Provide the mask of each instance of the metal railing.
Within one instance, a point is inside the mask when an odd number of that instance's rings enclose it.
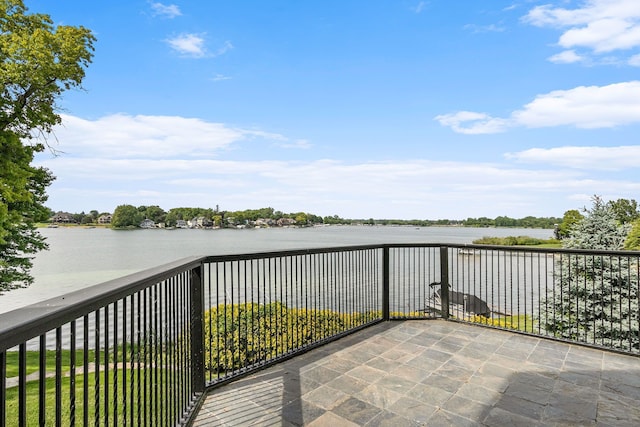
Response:
[[[188,425],[208,389],[384,320],[444,318],[640,354],[639,314],[640,274],[639,253],[523,249],[475,245],[402,244],[364,246],[190,258],[0,315],[0,425],[111,425]]]
[[[201,335],[202,316],[201,281],[202,259],[193,258],[112,281],[0,315],[0,426],[51,425],[173,425],[187,419],[204,390],[204,383],[197,380],[203,365],[197,363],[197,350],[191,337]]]

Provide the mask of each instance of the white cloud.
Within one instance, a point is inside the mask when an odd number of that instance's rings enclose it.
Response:
[[[225,41],[221,47],[217,49],[213,56],[220,56],[226,53],[234,48],[234,47],[230,41]]]
[[[626,50],[640,47],[640,3],[636,0],[585,0],[580,7],[569,9],[547,5],[537,6],[530,10],[523,20],[536,26],[557,28],[563,31],[558,41],[558,45],[565,49],[569,49],[581,47],[592,50],[596,54],[601,54],[619,50]]]
[[[424,1],[420,1],[413,9],[413,10],[416,14],[420,14],[423,10],[424,11],[427,5],[428,4]]]
[[[506,158],[521,162],[532,163],[540,163],[570,168],[592,170],[604,170],[613,171],[626,169],[639,168],[638,158],[640,160],[640,145],[634,146],[601,147],[595,146],[586,147],[572,146],[559,147],[546,149],[540,148],[535,148],[515,153],[507,153]]]
[[[631,81],[603,86],[582,86],[567,90],[559,90],[538,96],[521,110],[515,112],[511,115],[516,123],[529,127],[545,127],[567,125],[583,128],[602,128],[613,127],[640,122],[640,81]]]
[[[629,58],[628,63],[629,65],[637,67],[640,67],[640,53]]]
[[[53,157],[46,153],[38,153],[35,165],[49,167],[58,178],[49,189],[49,206],[55,210],[86,211],[91,209],[110,211],[120,204],[148,205],[157,204],[166,209],[179,206],[221,207],[230,210],[269,206],[285,211],[303,210],[323,215],[336,214],[347,217],[462,218],[469,216],[537,216],[560,215],[567,209],[576,207],[568,198],[576,194],[608,194],[613,188],[620,192],[618,197],[632,198],[640,189],[640,184],[614,178],[610,172],[604,181],[590,176],[588,160],[583,161],[583,168],[556,159],[580,157],[575,151],[529,151],[507,155],[507,162],[502,164],[428,160],[424,159],[349,162],[331,159],[285,160],[278,153],[290,158],[292,153],[275,150],[282,147],[303,148],[310,146],[309,141],[255,129],[242,129],[198,119],[167,116],[135,116],[119,114],[92,120],[63,115],[63,126],[56,129],[61,155]],[[639,157],[634,147],[620,147],[620,152],[591,150],[581,157],[602,158],[621,167]],[[246,160],[230,149],[245,143],[248,153],[258,149],[268,150],[270,160]],[[479,118],[473,113],[467,113],[466,118]],[[557,167],[550,169],[548,163],[558,162]],[[531,163],[525,167],[516,166],[520,162]],[[544,164],[538,171],[534,163]]]
[[[484,113],[480,113],[465,111],[461,111],[456,113],[439,115],[434,118],[442,125],[450,127],[457,133],[470,134],[491,134],[505,131],[509,125],[507,120],[492,117]]]
[[[52,205],[72,210],[79,205],[78,211],[87,209],[110,210],[121,203],[144,204],[158,204],[166,208],[181,206],[214,206],[218,203],[226,209],[245,209],[251,207],[271,206],[284,211],[304,210],[325,215],[337,213],[343,216],[405,217],[422,218],[441,217],[460,218],[468,216],[510,214],[518,216],[519,212],[508,211],[519,197],[527,214],[536,214],[538,201],[565,190],[567,183],[579,181],[581,177],[572,172],[516,169],[495,165],[421,160],[351,163],[327,159],[308,161],[240,161],[185,159],[113,159],[91,158],[76,159],[63,156],[38,163],[52,169],[58,178],[50,190]]]
[[[509,118],[495,118],[486,114],[464,111],[434,117],[444,126],[451,127],[455,132],[467,134],[482,134],[504,132],[508,127],[519,126],[534,128],[561,126],[573,126],[586,129],[608,128],[631,124],[640,122],[640,81],[632,81],[602,86],[582,86],[567,90],[559,90],[540,95],[521,109],[513,112]]]
[[[175,37],[165,40],[169,45],[173,49],[182,55],[199,58],[206,56],[206,50],[204,45],[205,41],[201,35],[193,34],[182,34]]]
[[[558,63],[562,63],[566,64],[580,62],[585,60],[585,58],[579,55],[573,50],[566,50],[558,54],[552,56],[547,59],[551,62]]]
[[[182,14],[178,6],[174,4],[167,5],[157,2],[153,2],[150,4],[153,11],[154,16],[162,16],[168,18],[174,18],[182,15]]]
[[[464,26],[464,29],[471,31],[474,33],[501,32],[503,32],[506,30],[505,27],[494,24],[484,25],[468,24]]]
[[[218,82],[216,81],[220,81],[229,80],[233,78],[231,77],[220,74],[216,74],[212,79],[212,80]]]
[[[115,114],[95,120],[88,120],[68,115],[63,115],[63,124],[55,129],[56,138],[61,143],[52,147],[72,156],[86,156],[88,152],[93,156],[108,158],[166,158],[179,157],[186,158],[202,156],[215,156],[222,150],[243,139],[258,138],[280,141],[287,141],[282,135],[252,130],[246,130],[231,128],[219,123],[212,123],[200,119],[171,116],[155,116]]]
[[[294,141],[277,143],[279,144],[276,145],[282,148],[301,149],[309,149],[313,146],[309,141],[304,139]]]

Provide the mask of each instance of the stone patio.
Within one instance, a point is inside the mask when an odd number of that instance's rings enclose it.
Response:
[[[640,358],[628,356],[460,323],[434,320],[382,323],[212,391],[207,398],[195,422],[195,426],[394,426],[510,426],[557,425],[640,426]]]

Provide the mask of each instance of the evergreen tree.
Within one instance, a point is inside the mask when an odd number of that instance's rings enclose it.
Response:
[[[640,349],[640,338],[638,296],[638,278],[640,274],[637,258],[607,253],[601,254],[568,254],[562,253],[556,263],[554,275],[555,285],[555,292],[544,301],[541,323],[547,331],[558,337],[623,349]],[[605,204],[600,197],[594,196],[592,209],[585,209],[585,217],[570,230],[569,237],[563,240],[564,248],[610,251],[621,250],[630,228],[630,224],[620,224],[610,204]]]

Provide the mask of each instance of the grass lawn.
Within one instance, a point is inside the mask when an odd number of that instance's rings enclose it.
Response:
[[[106,382],[104,371],[97,375],[92,372],[88,374],[86,405],[90,425],[95,421],[100,424],[121,425],[129,424],[132,418],[135,424],[150,425],[175,424],[171,422],[166,422],[166,418],[175,419],[175,414],[170,414],[171,402],[168,400],[175,396],[170,391],[180,383],[177,378],[166,378],[173,372],[166,369],[153,370],[121,368],[116,371],[111,367]],[[60,413],[62,425],[72,425],[72,412],[77,423],[82,424],[85,402],[84,392],[85,378],[81,373],[75,377],[75,388],[71,384],[72,379],[68,376],[63,377],[61,384],[61,404]],[[26,396],[27,425],[39,425],[39,385],[38,381],[27,382]],[[47,378],[46,383],[45,425],[56,425],[56,378]],[[6,425],[18,425],[18,386],[6,389]],[[100,397],[99,402],[95,402],[96,388]],[[158,417],[151,413],[160,408]],[[75,398],[72,403],[72,390],[74,390]],[[105,404],[109,404],[108,411],[105,413]]]
[[[6,374],[7,378],[15,377],[19,375],[18,368],[18,361],[19,355],[17,351],[6,352]],[[36,351],[26,351],[26,370],[28,375],[39,370],[39,359],[40,353]],[[55,350],[48,350],[46,353],[46,372],[55,372],[56,354]],[[70,350],[62,350],[61,354],[62,360],[62,371],[66,372],[70,370],[70,358],[71,354]],[[76,366],[83,366],[84,350],[76,350]],[[95,361],[95,350],[88,350],[88,355],[90,363]],[[101,351],[100,358],[104,357]]]

